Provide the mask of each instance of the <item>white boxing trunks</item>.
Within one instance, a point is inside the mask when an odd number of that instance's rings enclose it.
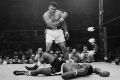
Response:
[[[65,41],[64,34],[62,29],[50,30],[52,29],[46,29],[46,42],[52,43],[54,39],[55,43],[64,42]]]

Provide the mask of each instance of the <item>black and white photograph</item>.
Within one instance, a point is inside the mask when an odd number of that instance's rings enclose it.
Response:
[[[120,0],[0,0],[0,80],[119,80],[120,72],[120,14]]]

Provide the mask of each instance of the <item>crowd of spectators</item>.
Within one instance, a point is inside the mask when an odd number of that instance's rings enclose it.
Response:
[[[36,50],[32,50],[34,49],[30,48],[24,51],[22,50],[17,51],[6,50],[4,50],[8,52],[5,52],[3,51],[0,56],[0,64],[32,64],[36,62],[36,56],[41,56],[42,53],[44,53],[43,48],[39,48]],[[94,57],[95,51],[93,50],[88,50],[88,47],[87,46],[83,46],[82,50],[76,49],[78,48],[67,47],[67,50],[69,54],[69,60],[73,62],[92,62],[94,61]],[[61,50],[60,49],[52,50],[51,48],[50,54],[52,54],[61,59],[63,58],[63,54]]]

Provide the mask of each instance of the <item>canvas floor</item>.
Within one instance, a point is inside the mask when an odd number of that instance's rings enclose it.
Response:
[[[5,65],[0,65],[0,80],[63,80],[60,75],[54,76],[46,76],[42,75],[36,76],[29,76],[21,75],[17,76],[13,74],[13,71],[16,70],[26,70],[24,66],[33,66],[33,64],[7,64]],[[76,79],[70,79],[73,80],[120,80],[120,65],[110,64],[112,63],[100,62],[94,62],[90,63],[87,63],[93,65],[93,67],[102,68],[100,69],[106,70],[110,72],[110,76],[108,77],[102,77],[98,75],[93,73],[92,75],[84,77],[74,78]],[[45,66],[44,67],[50,66],[48,64],[46,65],[41,65],[41,67]]]

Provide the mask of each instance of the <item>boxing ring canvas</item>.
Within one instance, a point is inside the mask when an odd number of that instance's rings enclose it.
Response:
[[[23,66],[31,66],[34,64],[8,64],[4,65],[0,65],[0,80],[64,80],[60,75],[54,76],[46,76],[42,75],[34,76],[29,76],[21,75],[17,76],[13,74],[13,71],[16,70],[25,70],[25,67]],[[100,62],[94,62],[92,63],[88,63],[86,64],[90,64],[94,67],[100,68],[104,70],[106,70],[110,72],[110,76],[108,77],[102,77],[98,75],[93,73],[93,74],[89,76],[81,77],[73,79],[70,80],[119,80],[120,72],[120,65],[110,64],[112,63]],[[47,65],[41,65],[41,67],[49,67],[49,64],[45,64]],[[82,64],[81,62],[80,64]]]

